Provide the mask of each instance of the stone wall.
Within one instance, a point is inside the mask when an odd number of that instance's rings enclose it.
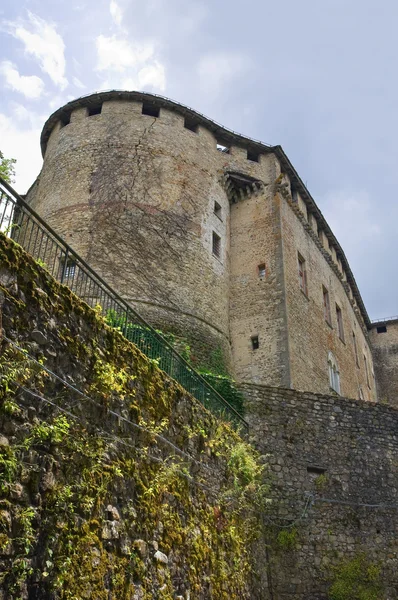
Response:
[[[81,599],[116,600],[213,600],[263,598],[266,591],[253,581],[250,541],[259,526],[251,506],[259,491],[260,463],[250,447],[231,428],[213,416],[116,331],[106,326],[98,314],[56,281],[17,245],[0,234],[0,598],[31,600]]]
[[[280,232],[280,202],[278,197],[274,196],[274,182],[278,174],[278,164],[274,155],[262,156],[262,164],[268,168],[266,189],[260,194],[252,194],[231,205],[231,276],[230,299],[230,325],[234,367],[238,381],[259,382],[271,385],[290,386],[289,367],[289,357],[287,343],[287,330],[283,268],[282,244]],[[258,348],[253,348],[252,338],[258,337]],[[261,265],[264,269],[264,274],[258,269]]]
[[[362,597],[393,600],[398,599],[398,547],[397,542],[398,520],[398,411],[391,407],[360,401],[247,384],[240,386],[247,399],[247,418],[251,426],[251,441],[261,454],[267,454],[273,476],[273,503],[263,519],[269,530],[266,573],[272,600],[322,600],[330,597],[330,587],[334,578],[351,559],[362,557],[365,562],[381,569],[379,582],[383,584],[375,596],[369,588],[367,596],[350,595],[347,586],[337,598],[349,599]]]
[[[231,145],[228,153],[217,151],[217,136],[199,123],[194,131],[184,127],[184,116],[164,107],[160,108],[158,118],[143,113],[143,101],[123,100],[114,95],[107,95],[100,114],[89,116],[90,97],[84,100],[85,105],[70,110],[70,123],[63,126],[59,119],[51,130],[40,176],[27,195],[27,201],[101,276],[155,326],[174,331],[179,335],[183,332],[193,348],[194,362],[211,367],[211,354],[223,355],[224,370],[232,371],[229,322],[230,235],[230,204],[225,187],[224,173],[231,169],[265,180],[268,176],[268,163],[248,161],[246,149]],[[220,237],[220,256],[213,254],[213,233]]]
[[[328,364],[328,356],[331,351],[336,361],[340,378],[341,394],[346,397],[376,401],[377,397],[372,355],[367,328],[356,304],[344,270],[335,248],[321,230],[317,229],[319,223],[307,213],[298,195],[297,202],[292,202],[292,196],[282,188],[280,193],[281,197],[281,235],[283,242],[283,260],[286,296],[287,325],[290,363],[291,387],[295,389],[325,393],[329,393],[330,387]],[[305,294],[300,286],[298,271],[298,253],[305,261],[307,290]],[[325,318],[323,288],[328,291],[330,311],[330,323]],[[338,329],[336,305],[340,308],[343,328],[341,337]]]
[[[371,347],[373,352],[374,364],[378,393],[379,402],[385,402],[394,406],[398,407],[398,319],[392,319],[373,324],[370,334]]]

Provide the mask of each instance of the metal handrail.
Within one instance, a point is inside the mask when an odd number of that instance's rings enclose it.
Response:
[[[87,303],[93,306],[100,304],[105,313],[111,315],[110,322],[117,326],[126,338],[135,343],[144,354],[158,361],[159,367],[175,380],[206,407],[224,420],[247,431],[248,425],[241,415],[185,360],[183,356],[144,319],[139,315],[133,307],[114,290],[58,234],[23,200],[7,182],[0,178],[0,230],[18,243],[47,269],[52,276],[67,286]]]

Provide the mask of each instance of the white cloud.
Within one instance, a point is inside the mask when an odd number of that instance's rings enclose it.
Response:
[[[145,62],[152,58],[154,51],[153,45],[147,42],[139,44],[130,43],[126,40],[114,36],[108,37],[99,34],[96,40],[96,45],[98,58],[97,67],[98,70],[113,70],[123,72],[128,68],[136,66]]]
[[[28,76],[20,75],[15,65],[8,61],[3,61],[0,65],[0,72],[4,77],[8,88],[21,93],[26,97],[32,99],[37,99],[43,94],[44,88],[44,83],[40,77],[34,76]]]
[[[102,84],[101,89],[121,88],[126,89],[151,89],[163,92],[166,88],[166,76],[165,67],[156,56],[154,45],[148,41],[133,43],[119,37],[114,36],[108,37],[101,35],[96,38],[97,56],[97,70],[106,73],[106,79]]]
[[[7,158],[14,158],[17,160],[16,167],[16,182],[14,186],[19,193],[25,193],[34,181],[39,173],[42,162],[39,143],[42,120],[40,116],[33,117],[33,114],[27,127],[22,128],[20,123],[17,125],[14,118],[9,118],[0,112],[0,128],[1,150]]]
[[[62,38],[56,30],[56,26],[52,23],[48,22],[29,12],[28,15],[28,23],[16,22],[9,24],[10,33],[17,39],[23,42],[27,54],[31,55],[38,60],[40,67],[52,80],[61,89],[65,89],[68,83],[65,77],[65,59],[64,54],[65,46]]]
[[[120,7],[117,3],[116,0],[112,0],[110,1],[110,5],[109,7],[111,16],[116,25],[121,26],[123,15],[122,11]]]
[[[249,69],[250,65],[248,59],[243,55],[235,53],[216,52],[218,53],[210,53],[204,56],[200,59],[197,67],[197,71],[201,88],[217,96],[226,86],[230,84],[232,80],[240,76],[244,71]]]
[[[126,78],[121,81],[122,87],[123,89],[134,90],[145,90],[154,89],[164,92],[166,87],[165,67],[157,61],[154,61],[154,63],[144,67],[138,71],[135,78]]]
[[[72,82],[75,86],[76,87],[80,89],[85,89],[86,87],[75,75],[72,79]]]

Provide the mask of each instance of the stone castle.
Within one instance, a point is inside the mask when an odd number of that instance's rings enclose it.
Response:
[[[342,396],[372,401],[387,400],[393,404],[398,384],[398,320],[372,324],[343,250],[281,146],[269,146],[237,134],[179,103],[147,93],[110,91],[74,100],[55,112],[45,123],[41,139],[44,162],[41,173],[27,194],[27,201],[87,262],[153,325],[188,339],[197,365],[232,374],[238,381],[329,394],[331,390]],[[66,270],[73,276],[73,263]]]

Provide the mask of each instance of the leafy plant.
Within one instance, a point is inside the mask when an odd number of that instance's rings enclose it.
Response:
[[[383,596],[383,588],[381,580],[381,569],[379,565],[370,562],[363,552],[352,559],[347,561],[342,562],[333,569],[333,573],[332,584],[329,590],[329,596],[330,600],[382,600]]]
[[[277,542],[279,546],[285,550],[294,550],[297,544],[298,538],[298,533],[296,527],[291,529],[282,529],[279,533],[277,537]]]
[[[9,159],[4,157],[4,155],[0,150],[0,175],[5,181],[9,183],[13,183],[13,179],[15,175],[15,167],[16,159],[11,158]]]

